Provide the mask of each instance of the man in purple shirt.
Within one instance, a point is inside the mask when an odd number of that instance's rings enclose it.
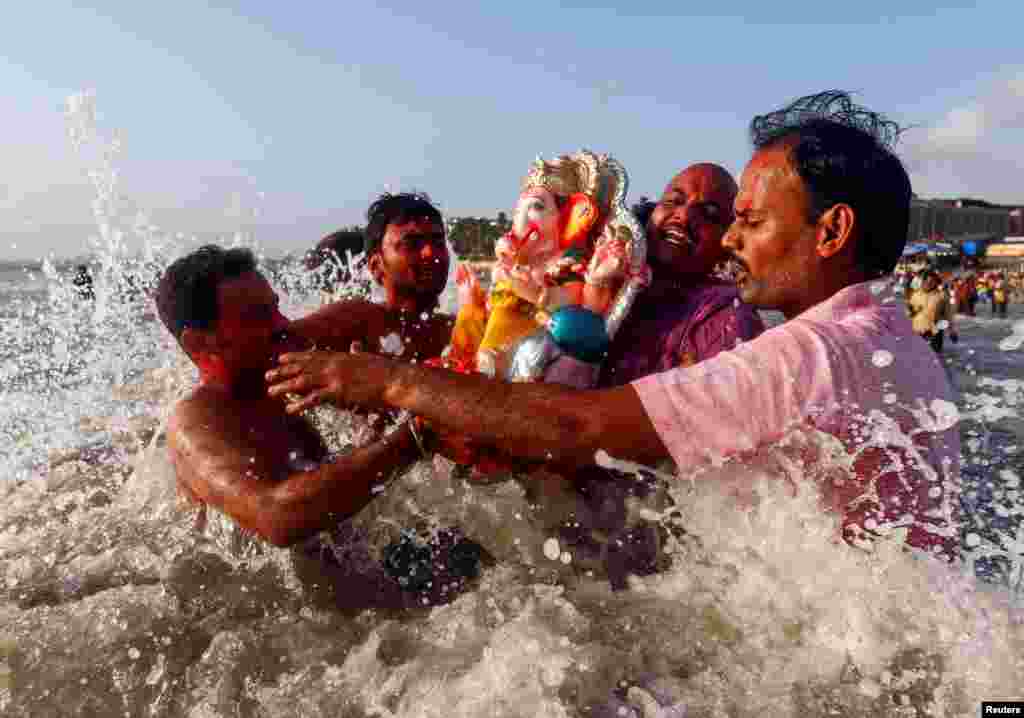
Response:
[[[404,408],[451,432],[518,457],[563,465],[590,465],[599,450],[613,457],[652,464],[671,456],[683,471],[715,457],[740,455],[772,444],[795,430],[809,429],[834,436],[849,457],[847,477],[823,493],[823,509],[839,514],[843,538],[859,545],[886,533],[920,549],[946,556],[956,555],[959,490],[959,437],[952,389],[940,362],[912,329],[904,311],[881,302],[873,288],[877,280],[893,271],[906,243],[912,185],[892,147],[900,128],[880,115],[855,105],[847,93],[831,91],[798,99],[785,108],[754,118],[750,126],[755,152],[744,171],[734,209],[736,218],[722,241],[731,254],[741,298],[755,307],[781,311],[788,321],[750,341],[690,367],[676,367],[621,387],[583,391],[547,384],[498,384],[481,378],[405,365],[383,357],[310,352],[282,357],[282,366],[267,373],[271,396],[292,397],[287,408],[293,414],[320,403]]]
[[[712,271],[728,257],[720,242],[732,219],[737,186],[731,175],[722,167],[709,163],[699,163],[686,168],[670,181],[647,221],[648,259],[652,272],[652,283],[636,300],[626,321],[616,335],[603,366],[600,385],[606,387],[624,385],[649,374],[700,362],[762,333],[763,325],[753,308],[739,301],[737,291],[732,285],[712,276]]]

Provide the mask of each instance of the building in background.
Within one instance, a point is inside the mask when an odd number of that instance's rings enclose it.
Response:
[[[1024,208],[997,204],[969,198],[927,200],[915,197],[912,201],[907,243],[922,243],[928,246],[930,255],[942,255],[947,259],[951,249],[959,255],[960,262],[965,266],[1002,265],[1023,260],[1020,254],[1024,249],[1024,242],[1013,242],[1008,239],[1024,235]]]
[[[1009,235],[1014,236],[1024,236],[1024,209],[1020,208],[1010,211],[1010,226]]]

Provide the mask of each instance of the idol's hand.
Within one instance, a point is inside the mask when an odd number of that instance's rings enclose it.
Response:
[[[516,260],[516,251],[514,241],[509,233],[500,238],[495,245],[495,251],[496,261],[492,271],[492,278],[494,282],[507,280],[509,272],[514,265]]]
[[[624,278],[629,268],[628,248],[625,242],[616,238],[599,244],[590,263],[586,276],[588,283],[606,286]]]
[[[286,412],[295,414],[327,402],[342,407],[353,406],[376,406],[383,393],[387,372],[380,369],[387,360],[368,353],[346,353],[319,351],[283,354],[279,359],[279,366],[267,372],[268,396],[286,398]]]
[[[520,297],[533,304],[537,304],[543,289],[543,284],[539,283],[528,268],[521,265],[517,265],[508,273],[508,280],[512,285],[513,291]]]

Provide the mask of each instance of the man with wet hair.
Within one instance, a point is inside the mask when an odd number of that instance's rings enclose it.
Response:
[[[330,303],[308,316],[292,323],[290,330],[304,336],[314,336],[335,346],[347,348],[356,343],[370,352],[385,351],[402,359],[420,361],[439,356],[447,344],[453,325],[453,318],[437,311],[441,294],[447,282],[450,262],[442,216],[426,195],[416,193],[383,194],[368,208],[364,233],[364,260],[371,275],[383,292],[383,304],[355,298]]]
[[[639,209],[646,232],[651,282],[636,298],[627,317],[614,338],[602,366],[599,387],[623,386],[649,374],[699,363],[758,335],[765,329],[754,308],[739,301],[734,285],[714,276],[715,269],[727,258],[721,240],[730,224],[737,187],[732,175],[719,165],[704,162],[688,166],[671,178],[657,202],[633,207],[635,215]],[[577,510],[574,531],[563,530],[563,536],[577,547],[590,545],[601,549],[612,588],[626,588],[628,573],[643,575],[654,571],[658,563],[658,525],[632,518],[626,526],[628,497],[644,497],[652,490],[648,482],[625,482],[599,465],[578,470],[572,482],[587,503]],[[608,541],[591,540],[604,534]]]
[[[276,296],[247,251],[206,247],[174,263],[161,281],[158,297],[161,318],[200,370],[200,386],[176,407],[167,434],[182,492],[199,503],[215,506],[241,526],[275,545],[290,545],[308,537],[300,552],[315,558],[311,581],[328,591],[341,587],[332,600],[357,606],[404,605],[428,599],[436,603],[452,597],[475,572],[479,547],[454,528],[439,530],[435,541],[425,545],[396,545],[387,550],[385,567],[347,558],[352,535],[342,541],[313,534],[352,534],[348,525],[338,523],[361,509],[388,481],[424,455],[424,447],[411,421],[369,444],[340,457],[329,456],[319,434],[301,418],[285,415],[281,401],[267,400],[263,375],[281,351],[311,346],[343,351],[357,348],[385,352],[411,362],[438,356],[448,341],[454,319],[435,311],[447,275],[448,257],[441,216],[424,195],[382,195],[368,210],[368,260],[372,274],[385,291],[383,305],[356,298],[335,302],[302,319],[290,322],[278,312]],[[422,580],[400,590],[396,578],[428,553],[431,571],[416,570]],[[370,426],[379,433],[388,417],[382,416]]]
[[[671,179],[660,198],[649,211],[645,224],[652,283],[637,297],[626,320],[615,337],[603,366],[600,384],[605,387],[623,385],[652,373],[697,363],[755,337],[763,331],[763,324],[753,308],[739,301],[735,286],[714,277],[714,269],[728,258],[721,241],[732,220],[737,186],[729,172],[715,163],[699,163],[687,167]]]
[[[892,149],[899,126],[854,103],[845,92],[830,91],[801,98],[780,110],[753,118],[750,129],[755,152],[744,171],[734,206],[735,220],[723,238],[741,299],[754,307],[782,311],[788,322],[701,363],[648,376],[622,387],[584,391],[546,384],[503,384],[476,377],[406,365],[381,357],[310,352],[287,355],[268,376],[270,396],[292,395],[288,411],[297,412],[324,401],[341,406],[402,407],[450,431],[522,458],[573,466],[592,463],[599,450],[619,459],[654,463],[671,456],[683,471],[719,457],[741,455],[776,442],[796,430],[822,432],[839,440],[849,456],[841,480],[819,483],[825,505],[840,515],[843,538],[866,548],[878,534],[891,533],[922,550],[950,557],[956,553],[959,491],[959,441],[952,390],[938,358],[914,332],[902,307],[879,299],[880,278],[893,270],[906,242],[911,193],[909,177]]]
[[[316,274],[317,288],[321,291],[324,302],[334,301],[341,294],[364,295],[366,289],[357,279],[365,262],[363,233],[357,229],[340,229],[324,237],[306,255],[303,262],[306,269]]]
[[[249,249],[225,249],[209,244],[170,264],[157,286],[156,302],[160,318],[199,370],[199,386],[175,406],[168,428],[168,444],[182,493],[197,503],[215,506],[241,526],[273,544],[287,546],[329,527],[363,507],[397,470],[409,465],[422,455],[409,425],[343,457],[331,458],[320,436],[304,418],[288,415],[280,401],[267,398],[263,376],[281,352],[311,345],[288,330],[288,320],[279,312],[277,295],[258,269]]]

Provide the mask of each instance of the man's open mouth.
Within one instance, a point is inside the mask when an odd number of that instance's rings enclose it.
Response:
[[[663,239],[670,244],[680,247],[691,255],[696,249],[696,244],[688,233],[684,230],[673,228],[668,228],[662,234]]]

